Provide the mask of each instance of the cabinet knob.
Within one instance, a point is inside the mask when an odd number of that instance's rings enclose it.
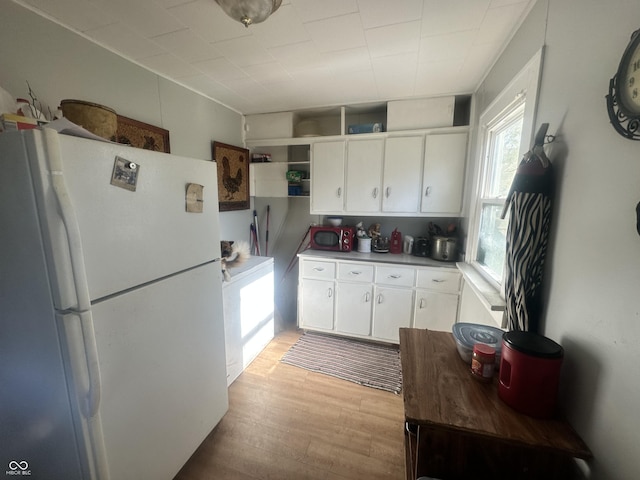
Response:
[[[362,274],[362,272],[360,271],[350,271],[349,274],[352,275],[357,276]]]
[[[387,198],[390,196],[391,191],[390,187],[387,187],[385,191],[385,194]]]
[[[387,278],[395,279],[399,279],[403,276],[399,274],[391,274],[387,276],[389,277]]]
[[[337,192],[337,197],[341,197],[342,189],[341,187],[338,187]]]
[[[378,187],[375,187],[373,190],[372,195],[374,199],[376,199],[378,195]]]
[[[331,288],[329,288],[327,292],[328,297],[331,298],[333,295],[333,289]]]
[[[425,196],[429,196],[431,192],[431,186],[427,186],[425,190]]]
[[[367,292],[365,294],[365,303],[368,303],[370,300],[370,294],[371,293]]]
[[[446,281],[443,279],[432,279],[432,282],[438,283],[442,283]]]
[[[424,298],[422,298],[420,299],[419,308],[421,309],[425,308],[426,304],[426,302]]]
[[[320,272],[324,271],[324,267],[314,267],[314,271],[316,271]]]
[[[379,294],[377,297],[377,303],[380,304],[383,302],[383,298],[382,294]]]

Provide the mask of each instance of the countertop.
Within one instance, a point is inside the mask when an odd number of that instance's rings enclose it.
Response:
[[[350,252],[340,252],[308,249],[298,254],[300,258],[310,257],[323,258],[335,260],[352,261],[358,261],[384,263],[390,263],[399,265],[437,267],[457,269],[455,262],[446,262],[434,260],[426,257],[421,257],[405,254],[377,253],[363,253],[354,251]]]
[[[227,268],[232,280],[228,282],[223,282],[223,287],[248,275],[266,265],[273,264],[274,259],[271,257],[255,256],[251,256],[243,262],[237,265],[229,265]]]

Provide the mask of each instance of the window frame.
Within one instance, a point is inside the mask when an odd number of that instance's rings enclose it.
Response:
[[[482,195],[488,168],[488,134],[500,121],[508,117],[519,105],[524,104],[524,111],[523,122],[519,153],[519,159],[530,149],[534,134],[535,117],[540,83],[543,49],[540,49],[489,105],[480,115],[475,155],[476,165],[470,208],[469,234],[467,238],[466,252],[468,252],[467,261],[492,287],[499,291],[501,297],[504,298],[504,281],[499,282],[491,275],[485,267],[475,260],[478,253],[478,249],[482,207],[490,204],[504,205],[504,199],[483,200]]]
[[[476,269],[482,272],[483,276],[496,288],[500,288],[503,280],[504,264],[501,272],[494,272],[488,266],[477,261],[477,257],[479,246],[480,230],[485,207],[500,207],[501,211],[506,202],[506,196],[493,195],[489,192],[490,186],[494,186],[494,176],[496,169],[494,151],[496,144],[495,140],[498,134],[521,119],[524,124],[525,96],[519,96],[516,100],[488,124],[484,130],[482,162],[480,173],[480,179],[478,191],[475,200],[475,215],[478,220],[478,226],[476,232],[475,250],[471,262]],[[496,278],[492,273],[500,273],[500,279]],[[520,139],[519,156],[522,144],[522,135]]]

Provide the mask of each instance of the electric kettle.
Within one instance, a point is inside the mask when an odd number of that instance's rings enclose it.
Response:
[[[414,246],[414,239],[413,237],[409,235],[405,235],[403,241],[403,253],[406,254],[412,254]]]

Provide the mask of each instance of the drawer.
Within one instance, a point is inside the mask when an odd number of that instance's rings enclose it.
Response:
[[[379,284],[408,287],[413,287],[414,283],[416,270],[413,268],[394,266],[389,265],[389,266],[376,266],[375,283]]]
[[[303,259],[300,263],[300,276],[310,278],[326,279],[333,280],[335,276],[336,265],[335,262],[329,262]]]
[[[430,269],[419,269],[417,273],[417,287],[439,292],[454,293],[458,293],[460,288],[461,275],[457,270],[441,268],[432,268]]]
[[[374,266],[365,264],[353,263],[339,263],[337,276],[338,280],[362,282],[372,283],[374,279]]]

